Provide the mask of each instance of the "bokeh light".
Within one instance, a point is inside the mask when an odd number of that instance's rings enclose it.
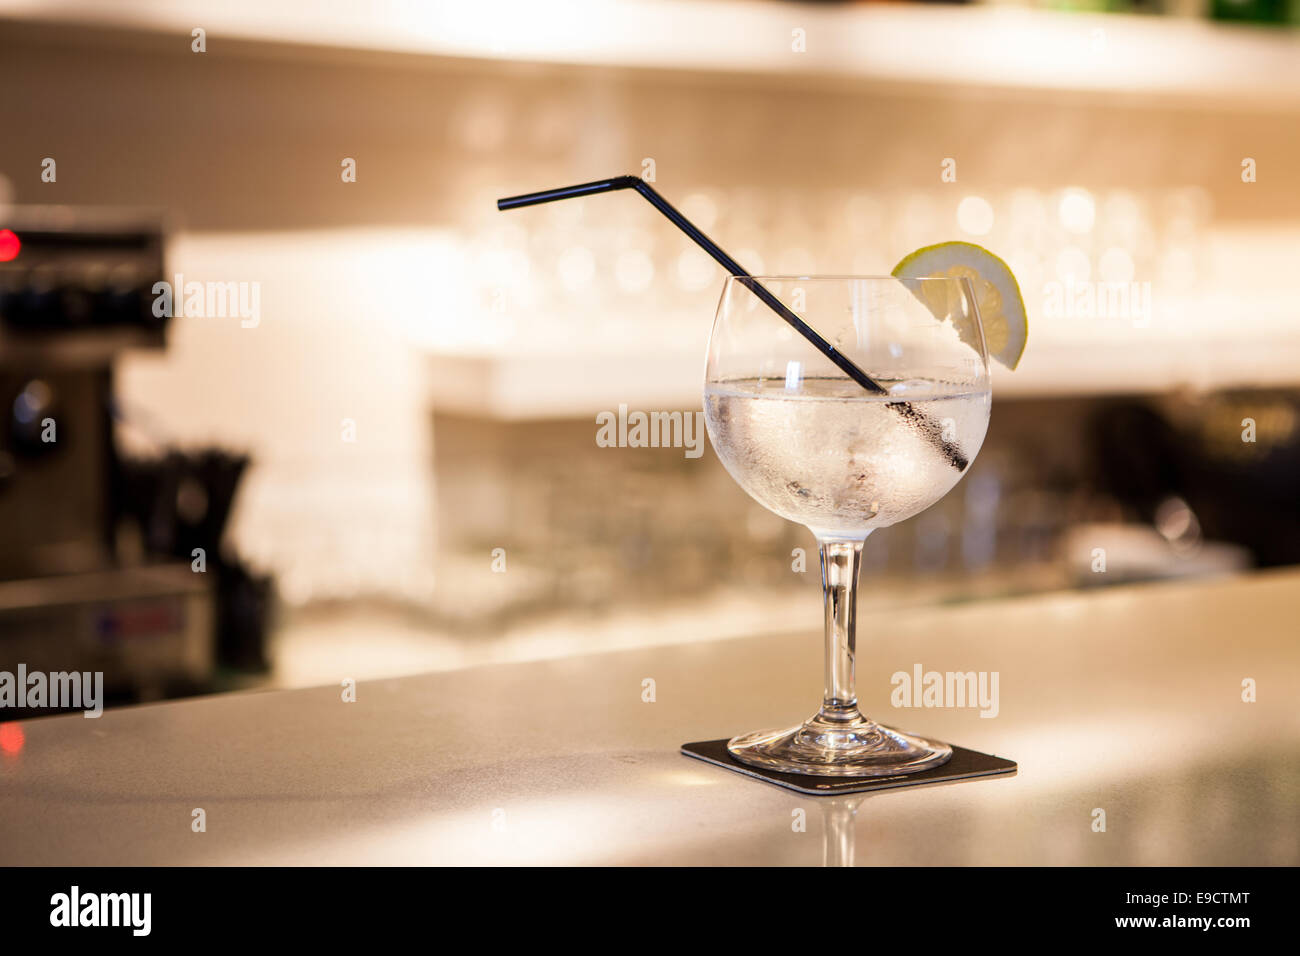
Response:
[[[1062,228],[1073,234],[1085,234],[1092,230],[1095,220],[1095,203],[1092,196],[1088,191],[1078,188],[1065,189],[1059,202],[1058,215]]]
[[[974,236],[985,236],[992,230],[995,219],[994,210],[990,203],[982,197],[973,195],[962,198],[958,206],[956,215],[959,227],[965,232]]]

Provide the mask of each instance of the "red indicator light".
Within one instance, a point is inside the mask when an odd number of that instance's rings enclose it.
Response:
[[[0,751],[7,755],[16,755],[22,750],[25,742],[23,729],[18,723],[2,723],[0,727]]]
[[[14,260],[20,252],[21,244],[19,237],[10,229],[0,229],[0,262],[6,262]]]

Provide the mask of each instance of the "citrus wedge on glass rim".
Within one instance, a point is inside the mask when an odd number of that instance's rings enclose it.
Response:
[[[893,270],[892,275],[898,278],[968,278],[972,284],[981,321],[988,354],[1009,369],[1015,370],[1023,353],[1027,339],[1027,314],[1017,281],[1004,261],[979,245],[961,241],[952,241],[924,247],[904,257]],[[973,347],[978,348],[978,333],[974,326],[956,323],[959,336]],[[940,314],[946,303],[927,303]],[[925,293],[917,293],[924,301]]]

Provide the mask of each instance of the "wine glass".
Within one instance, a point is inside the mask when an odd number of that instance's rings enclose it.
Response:
[[[825,277],[730,277],[725,282],[709,344],[703,404],[711,444],[732,478],[762,506],[813,531],[819,547],[825,606],[825,686],[821,710],[797,727],[739,735],[728,743],[730,754],[745,764],[792,773],[838,776],[878,776],[911,773],[939,766],[952,757],[949,746],[882,726],[860,713],[855,686],[855,603],[863,543],[871,532],[911,517],[938,501],[958,482],[983,443],[990,415],[990,376],[984,336],[971,283],[966,278]],[[874,390],[849,377],[755,294],[761,284],[868,376]]]

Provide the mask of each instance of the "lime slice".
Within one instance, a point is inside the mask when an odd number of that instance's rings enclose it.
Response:
[[[1010,369],[1015,369],[1023,353],[1027,339],[1027,314],[1018,284],[1012,272],[1002,259],[980,246],[968,242],[952,241],[924,247],[904,257],[893,270],[893,276],[903,278],[952,277],[970,279],[973,286],[988,354]],[[978,349],[978,333],[972,324],[957,322],[957,330],[963,341]],[[961,310],[949,310],[946,303],[927,303],[939,316],[961,315]]]

